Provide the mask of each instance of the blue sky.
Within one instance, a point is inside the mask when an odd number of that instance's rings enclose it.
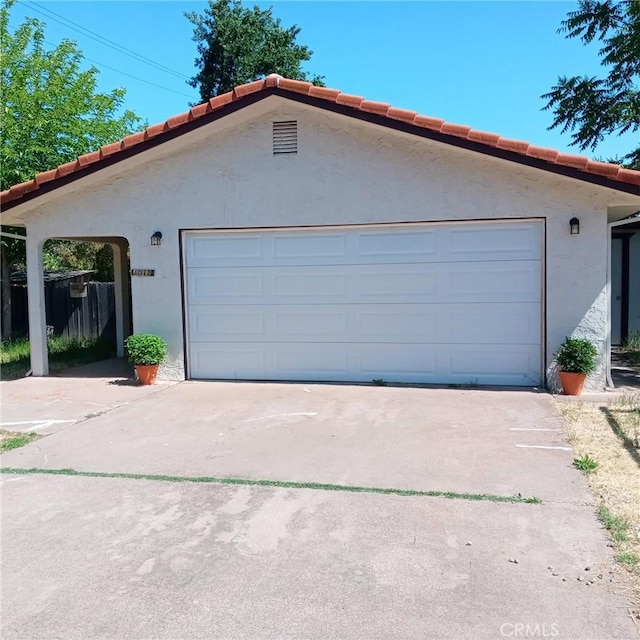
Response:
[[[302,28],[297,40],[315,51],[305,70],[325,76],[327,86],[457,123],[573,153],[581,153],[560,130],[547,131],[553,116],[544,110],[540,95],[549,90],[559,75],[601,74],[596,45],[587,47],[556,32],[562,21],[578,2],[517,1],[385,2],[331,0],[322,2],[284,1],[258,4],[262,7],[272,6],[285,27],[295,23]],[[11,25],[16,26],[28,15],[47,22],[46,40],[55,45],[65,37],[76,41],[89,61],[100,69],[100,89],[106,90],[119,86],[127,89],[126,105],[152,124],[187,109],[189,102],[198,102],[198,92],[185,83],[195,72],[196,45],[192,40],[192,26],[182,14],[186,11],[202,12],[207,2],[145,0],[136,2],[69,0],[65,2],[20,0],[12,9]],[[612,137],[585,155],[607,157],[624,154],[633,147],[638,136],[628,135],[622,138]],[[162,71],[96,40],[77,30],[81,26],[167,68]]]

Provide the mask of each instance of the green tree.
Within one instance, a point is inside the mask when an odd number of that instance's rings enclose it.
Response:
[[[83,69],[83,55],[74,42],[66,39],[52,49],[45,48],[45,24],[36,19],[27,18],[12,33],[9,28],[10,10],[16,0],[4,0],[0,6],[0,39],[2,106],[0,110],[0,189],[31,179],[40,171],[48,170],[132,133],[139,128],[141,121],[131,110],[121,111],[126,91],[120,87],[108,93],[97,92],[98,68]],[[10,273],[13,265],[24,264],[24,241],[3,238],[1,243],[2,311],[2,336],[11,336],[10,303]],[[3,231],[20,232],[14,228],[1,227]],[[50,253],[56,245],[50,243]]]
[[[585,46],[597,39],[600,43],[599,55],[606,74],[602,77],[572,76],[561,76],[551,91],[541,96],[548,101],[544,109],[553,109],[554,120],[550,128],[562,127],[561,132],[572,131],[572,143],[582,150],[593,149],[607,136],[613,134],[617,135],[637,131],[640,126],[640,95],[638,87],[640,68],[640,3],[636,0],[580,0],[578,10],[568,13],[567,19],[563,21],[558,33],[565,33],[567,38],[579,38]],[[628,167],[640,169],[640,145],[617,160]]]
[[[310,60],[313,52],[305,46],[295,43],[300,30],[297,24],[285,29],[279,19],[273,16],[272,7],[263,10],[258,7],[246,8],[238,0],[210,0],[202,15],[192,11],[184,14],[194,26],[193,40],[197,43],[198,56],[195,61],[198,72],[188,84],[199,89],[202,101],[231,90],[237,85],[249,82],[273,73],[294,79],[307,80],[324,87],[322,75],[309,78],[302,68],[302,62]]]

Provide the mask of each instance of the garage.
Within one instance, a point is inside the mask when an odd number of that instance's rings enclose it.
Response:
[[[390,382],[536,386],[541,383],[542,359],[543,221],[542,220],[440,223],[233,231],[186,231],[182,232],[188,377],[195,379],[225,379],[370,382],[379,379]]]

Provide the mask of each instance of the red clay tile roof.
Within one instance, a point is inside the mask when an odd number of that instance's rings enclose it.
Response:
[[[236,102],[239,108],[247,97],[260,92],[274,93],[295,98],[295,94],[326,102],[326,107],[341,105],[358,117],[367,112],[379,116],[389,124],[395,121],[431,132],[440,141],[452,144],[462,140],[474,143],[473,150],[495,155],[495,149],[513,153],[503,157],[559,173],[561,168],[573,169],[570,176],[588,181],[603,182],[594,178],[604,178],[608,186],[640,195],[640,190],[629,186],[640,187],[640,171],[626,169],[614,164],[595,161],[584,156],[562,153],[556,150],[532,145],[525,141],[504,138],[498,134],[475,130],[467,126],[455,124],[356,96],[343,93],[336,89],[315,86],[308,82],[284,78],[273,74],[266,78],[238,86],[232,91],[212,98],[207,102],[193,107],[187,112],[171,117],[165,122],[150,126],[145,131],[132,134],[117,142],[103,146],[100,150],[82,155],[76,160],[36,175],[34,179],[15,185],[0,193],[0,205],[16,206],[23,199],[28,199],[62,185],[75,177],[80,177],[107,164],[129,157],[132,153],[122,153],[139,145],[142,152],[147,146],[141,143],[152,141],[160,143],[192,129],[191,123],[204,118],[202,125],[209,121],[205,116],[215,113]]]

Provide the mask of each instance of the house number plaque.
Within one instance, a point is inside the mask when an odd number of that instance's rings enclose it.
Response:
[[[155,270],[153,269],[131,269],[130,272],[131,276],[143,276],[150,277],[155,275]]]

